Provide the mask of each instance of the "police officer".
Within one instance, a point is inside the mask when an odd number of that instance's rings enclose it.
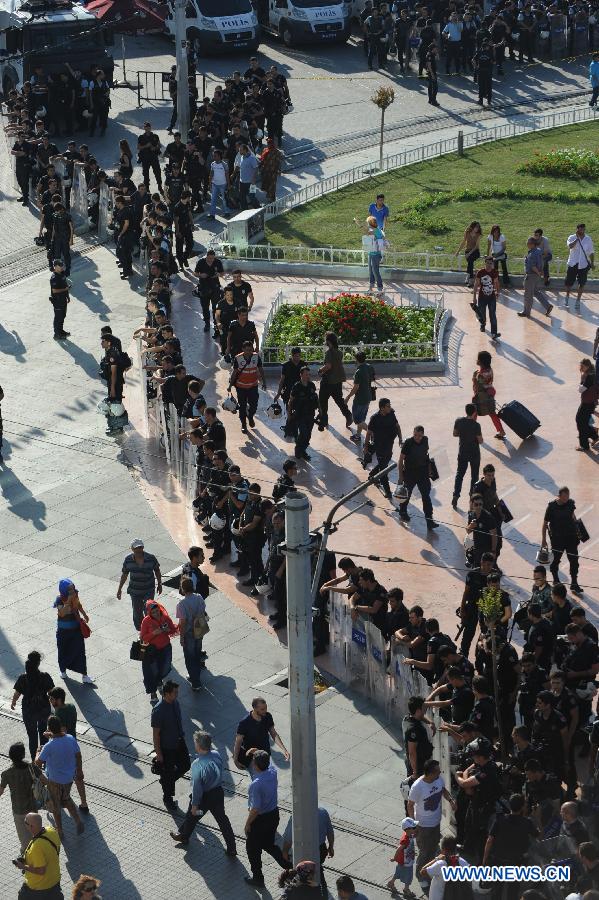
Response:
[[[528,728],[532,727],[533,719],[536,706],[536,698],[541,691],[549,688],[549,676],[547,670],[539,666],[532,652],[524,652],[519,663],[521,668],[518,702],[520,714],[524,723]]]
[[[578,583],[578,572],[579,568],[578,551],[579,540],[575,512],[576,506],[574,501],[570,497],[569,489],[564,486],[559,489],[557,498],[549,502],[545,514],[542,529],[542,546],[546,547],[547,530],[549,532],[553,557],[550,567],[554,583],[559,582],[559,566],[564,551],[568,557],[571,579],[571,590],[579,595],[582,591]]]
[[[427,524],[427,530],[433,530],[439,526],[433,519],[433,509],[430,497],[431,485],[430,472],[431,464],[429,456],[429,445],[428,438],[424,432],[424,427],[419,425],[414,428],[413,435],[403,443],[399,459],[398,469],[400,482],[404,484],[407,491],[407,498],[401,502],[399,513],[400,518],[404,521],[410,521],[407,508],[414,487],[417,486],[421,494],[423,509]]]
[[[499,770],[492,758],[492,750],[489,741],[477,739],[472,748],[473,763],[464,771],[456,771],[455,778],[458,786],[471,794],[466,815],[465,827],[464,856],[468,859],[481,861],[488,833],[489,822],[495,811],[495,805],[502,793]]]
[[[311,378],[309,366],[304,365],[300,370],[300,380],[295,383],[290,391],[288,407],[288,419],[295,433],[295,457],[309,461],[312,457],[306,452],[309,445],[314,424],[315,414],[319,404],[316,388]]]
[[[181,269],[189,265],[189,256],[192,255],[194,242],[193,231],[194,226],[192,212],[191,199],[192,195],[190,190],[183,190],[181,194],[180,199],[174,206],[174,216],[176,257]]]
[[[486,98],[488,106],[491,106],[492,91],[493,55],[493,49],[489,41],[483,41],[480,47],[475,53],[473,59],[476,68],[478,87],[478,103],[482,106]]]
[[[411,696],[408,701],[408,715],[402,719],[402,730],[404,741],[406,770],[409,777],[416,778],[423,775],[425,762],[432,757],[433,747],[429,739],[426,725],[432,724],[425,716],[425,699],[418,696]]]
[[[247,434],[247,422],[253,428],[255,424],[254,417],[258,404],[258,384],[261,380],[263,390],[266,390],[266,381],[261,356],[253,350],[253,344],[249,341],[245,341],[241,352],[235,356],[229,387],[229,391],[235,385],[239,406],[239,413],[242,433]]]
[[[62,203],[57,203],[54,208],[54,212],[52,220],[51,253],[54,258],[60,257],[64,260],[65,272],[66,277],[70,276],[71,260],[71,254],[70,249],[73,243],[74,237],[74,232],[72,219]]]
[[[495,559],[493,553],[487,552],[480,557],[480,566],[469,571],[466,578],[466,582],[459,611],[459,615],[463,629],[461,648],[461,653],[467,658],[477,627],[479,610],[477,605],[483,590],[487,587],[487,580],[493,568]]]
[[[556,698],[551,692],[543,690],[537,696],[532,728],[532,739],[541,748],[541,759],[545,764],[559,779],[561,784],[565,775],[565,754],[567,738],[567,722],[563,715],[554,708]]]
[[[120,195],[115,198],[115,206],[114,219],[116,226],[115,234],[116,238],[116,252],[117,258],[122,268],[121,275],[122,281],[128,278],[133,274],[132,265],[132,251],[134,234],[132,223],[131,208],[127,203],[124,197]]]
[[[226,337],[228,329],[236,314],[235,305],[231,305],[231,313],[229,317],[225,316],[224,312],[221,308],[223,301],[219,302],[221,290],[220,285],[220,278],[224,272],[222,261],[216,257],[214,250],[209,250],[204,257],[198,260],[195,267],[195,273],[198,277],[197,294],[200,298],[204,322],[204,331],[208,332],[210,328],[210,309],[212,309],[214,324],[214,337],[218,338],[220,332],[221,340],[221,348],[224,355],[226,345]],[[217,309],[221,309],[221,315],[217,315]],[[223,347],[223,333],[225,342]]]
[[[54,340],[62,340],[70,336],[70,333],[64,330],[64,325],[67,309],[67,305],[70,301],[69,292],[69,287],[65,271],[65,267],[62,259],[54,259],[53,264],[53,273],[50,278],[50,301],[54,308],[54,318],[53,322],[54,336]]]
[[[369,480],[388,465],[392,457],[394,444],[397,437],[401,443],[402,438],[400,426],[394,411],[388,398],[381,398],[379,402],[379,411],[369,420],[364,449],[364,464],[373,451],[377,457],[377,465],[370,471]],[[388,476],[384,476],[379,482],[386,497],[390,500],[392,496],[389,484]]]
[[[501,510],[500,501],[497,492],[497,488],[495,478],[495,467],[491,464],[486,464],[483,469],[483,477],[477,481],[472,490],[472,494],[481,494],[483,501],[483,509],[491,514],[495,521],[497,533],[497,540],[495,552],[496,560],[501,552],[502,542],[501,528],[503,521],[503,514]]]
[[[279,383],[276,394],[273,400],[274,403],[280,398],[282,399],[286,409],[288,408],[291,391],[295,383],[300,380],[300,374],[301,370],[305,365],[305,361],[302,359],[300,347],[292,347],[290,357],[282,366]],[[286,437],[293,436],[294,431],[290,424],[288,415],[286,424],[283,429]]]

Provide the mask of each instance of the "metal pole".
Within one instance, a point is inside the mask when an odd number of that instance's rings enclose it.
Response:
[[[310,568],[311,546],[309,530],[309,500],[304,494],[293,490],[285,496],[285,513],[287,601],[291,740],[292,808],[292,846],[294,863],[309,859],[316,863],[315,878],[319,882],[318,799],[312,627],[312,604],[310,584]]]
[[[177,102],[178,124],[184,143],[186,142],[190,126],[189,90],[188,83],[188,70],[186,46],[187,35],[186,30],[186,0],[176,0],[175,9],[175,33],[177,77]]]
[[[126,55],[125,36],[123,32],[121,39],[122,51],[122,73],[123,81],[126,85],[127,82],[126,67]]]
[[[324,524],[322,540],[319,550],[315,570],[312,581],[311,594],[312,602],[314,602],[318,588],[318,584],[322,570],[328,537],[336,528],[337,523],[333,523],[333,519],[338,509],[355,496],[361,493],[390,472],[396,467],[396,463],[390,463],[386,468],[380,471],[377,475],[358,485],[347,494],[342,497],[331,509]],[[352,510],[352,513],[357,511],[359,508]]]

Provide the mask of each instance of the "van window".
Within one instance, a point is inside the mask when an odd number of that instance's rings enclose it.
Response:
[[[198,0],[198,4],[201,14],[209,18],[233,16],[252,12],[252,6],[250,0]]]

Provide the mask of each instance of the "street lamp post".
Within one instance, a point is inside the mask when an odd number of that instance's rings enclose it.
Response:
[[[190,125],[189,91],[188,80],[188,69],[186,43],[187,38],[186,21],[186,12],[187,0],[176,0],[175,9],[175,34],[177,78],[177,104],[178,124],[183,143],[186,144]]]

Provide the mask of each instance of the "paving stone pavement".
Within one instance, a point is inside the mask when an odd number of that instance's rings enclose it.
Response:
[[[234,864],[235,877],[212,832],[200,852],[163,854],[169,818],[158,805],[162,794],[147,765],[151,738],[148,700],[143,689],[139,664],[129,661],[129,647],[134,635],[128,598],[117,602],[115,592],[121,564],[132,538],[140,536],[158,557],[165,573],[181,564],[184,557],[138,488],[139,476],[119,444],[103,436],[104,420],[95,409],[104,392],[98,379],[99,327],[106,320],[125,341],[142,317],[142,299],[121,282],[109,250],[102,248],[75,263],[67,325],[72,339],[57,345],[52,339],[46,273],[0,291],[0,380],[6,396],[2,404],[6,464],[0,471],[0,689],[1,753],[24,730],[9,709],[13,685],[28,652],[35,647],[44,653],[43,667],[58,681],[53,603],[60,577],[75,579],[93,631],[87,645],[89,672],[97,678],[95,689],[68,677],[66,687],[80,710],[82,747],[88,779],[101,793],[91,790],[98,828],[91,827],[81,843],[67,838],[68,874],[74,877],[87,868],[107,880],[105,897],[184,898],[191,887],[202,897],[236,897],[241,863]],[[404,811],[398,784],[406,771],[396,735],[372,716],[365,698],[332,687],[319,697],[317,711],[320,799],[345,830],[337,838],[335,867],[380,883]],[[182,680],[181,699],[188,739],[198,726],[209,730],[227,761],[229,788],[236,793],[228,804],[237,834],[241,834],[249,778],[232,765],[231,752],[236,725],[256,695],[265,695],[283,740],[289,744],[288,694],[273,678],[286,668],[286,648],[217,590],[210,595],[211,630],[205,645],[209,656],[202,692],[194,695],[186,684],[180,646],[174,646],[174,674]],[[18,879],[9,862],[14,854],[13,831],[0,850],[5,890],[2,896],[13,897]],[[273,757],[280,770],[280,803],[290,805],[290,770],[277,751]],[[167,590],[162,597],[173,614],[177,595]],[[3,821],[11,826],[7,802],[0,805]],[[185,803],[187,784],[179,784],[179,801]]]

